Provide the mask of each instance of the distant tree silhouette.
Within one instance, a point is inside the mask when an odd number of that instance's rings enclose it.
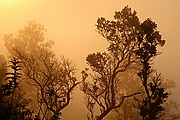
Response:
[[[45,41],[45,38],[44,38],[46,30],[43,25],[39,24],[35,21],[29,21],[27,26],[26,26],[18,32],[18,33],[17,37],[14,37],[13,34],[6,34],[4,37],[5,45],[8,51],[10,56],[15,57],[13,56],[18,56],[16,50],[26,51],[28,53],[32,53],[38,50],[38,46],[44,45],[50,48],[52,47],[53,43],[53,41]]]
[[[6,67],[6,61],[4,56],[2,55],[0,55],[0,84],[2,84],[2,83],[5,78],[5,74],[7,70]]]
[[[69,60],[65,57],[57,58],[51,48],[54,42],[50,41],[45,42],[44,38],[44,34],[45,30],[43,26],[34,22],[29,22],[28,26],[23,29],[19,33],[15,38],[11,35],[6,35],[5,38],[6,45],[11,55],[20,58],[22,64],[23,72],[28,81],[32,88],[34,88],[37,95],[38,108],[36,118],[37,119],[42,118],[40,119],[58,120],[61,115],[61,110],[68,106],[70,102],[72,92],[79,83],[75,76],[76,69],[74,64]]]
[[[140,120],[142,119],[140,115],[138,114],[139,112],[139,110],[135,108],[134,107],[136,100],[135,102],[134,97],[133,97],[131,97],[126,99],[121,106],[122,107],[116,108],[113,112],[112,111],[110,115],[108,115],[108,119],[111,120]],[[120,85],[119,90],[124,91],[125,91],[127,95],[128,94],[133,93],[135,91],[142,90],[141,87],[141,80],[140,82],[136,74],[139,67],[139,65],[135,65],[130,68],[132,69],[129,69],[125,72],[119,75],[119,76],[121,79],[120,83],[117,83]],[[134,96],[137,97],[141,97],[141,94]]]
[[[12,59],[10,62],[11,64],[9,67],[11,68],[12,72],[7,72],[6,74],[6,78],[1,85],[0,91],[1,89],[0,102],[0,119],[3,120],[17,120],[32,119],[32,112],[29,108],[28,110],[28,105],[30,101],[24,98],[24,94],[20,92],[19,83],[18,79],[19,81],[21,74],[21,72],[20,74],[21,66],[18,64],[20,63],[19,59],[13,58]]]
[[[160,120],[176,120],[180,119],[180,113],[179,104],[172,100],[169,100],[168,102],[163,105],[165,109],[162,114],[162,118],[161,116]]]
[[[136,62],[135,51],[137,47],[137,40],[136,35],[138,31],[137,30],[139,24],[139,20],[137,16],[135,11],[131,11],[131,7],[130,9],[127,5],[121,12],[115,12],[114,20],[110,21],[102,17],[97,19],[97,25],[96,25],[98,33],[102,35],[109,43],[108,51],[103,53],[98,52],[88,55],[86,59],[87,63],[90,67],[91,71],[89,73],[87,69],[82,72],[83,83],[81,89],[85,95],[86,105],[89,112],[86,118],[93,120],[102,120],[106,116],[113,110],[120,107],[123,103],[125,99],[141,93],[137,91],[134,91],[128,94],[120,89],[120,84],[122,80],[120,74],[124,72],[129,68]],[[94,111],[97,105],[99,109],[99,114],[95,115]],[[89,76],[92,80],[87,80]]]

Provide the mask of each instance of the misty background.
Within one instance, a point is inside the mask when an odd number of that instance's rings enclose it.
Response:
[[[124,6],[129,5],[132,9],[137,11],[137,14],[141,21],[149,17],[158,24],[158,29],[163,37],[166,41],[165,46],[159,50],[163,52],[163,54],[157,57],[155,61],[155,68],[162,73],[163,77],[175,81],[177,87],[173,90],[173,94],[170,98],[180,103],[180,98],[179,94],[180,88],[180,80],[179,82],[180,74],[179,70],[180,68],[180,56],[179,49],[180,41],[179,30],[180,26],[179,22],[180,20],[180,16],[178,15],[180,2],[179,0],[175,0],[171,1],[167,0],[159,0],[157,1],[153,0],[149,1],[137,0],[96,0],[52,0],[53,1],[45,0],[0,0],[0,48],[1,54],[6,54],[7,52],[4,46],[3,35],[9,33],[13,33],[11,34],[16,35],[20,29],[24,27],[29,20],[34,20],[41,24],[45,25],[47,31],[45,35],[45,39],[54,41],[54,49],[57,56],[63,55],[76,62],[78,70],[77,77],[79,80],[81,76],[80,72],[85,66],[86,68],[86,63],[85,59],[88,54],[99,51],[104,52],[107,46],[107,42],[96,31],[95,25],[98,17],[104,17],[112,21],[115,10],[116,11],[120,11]],[[63,112],[62,120],[80,120],[86,116],[82,114],[85,108],[82,101],[78,98],[83,96],[81,92],[75,92],[72,100],[70,104]],[[72,115],[68,114],[71,113]]]

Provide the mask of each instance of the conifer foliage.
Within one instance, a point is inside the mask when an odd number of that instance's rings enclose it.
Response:
[[[19,84],[19,80],[21,77],[21,71],[20,60],[17,58],[12,58],[10,61],[10,65],[8,66],[9,68],[9,72],[6,73],[6,77],[3,84],[1,86],[0,104],[0,119],[3,120],[17,120],[32,119],[32,111],[29,109],[27,107],[30,101],[24,98],[24,93],[21,93],[20,91]]]

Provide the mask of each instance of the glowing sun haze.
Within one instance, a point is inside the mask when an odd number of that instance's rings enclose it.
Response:
[[[7,7],[10,6],[17,4],[18,4],[24,0],[1,0],[0,3],[4,5],[3,6]]]
[[[84,68],[86,63],[85,59],[87,55],[93,52],[101,51],[105,51],[107,44],[105,40],[95,31],[96,29],[95,25],[97,18],[102,16],[112,21],[115,11],[120,11],[124,6],[129,5],[132,9],[137,11],[137,14],[141,21],[149,17],[158,24],[158,29],[166,41],[166,44],[162,50],[163,54],[159,56],[156,60],[155,64],[157,69],[162,72],[163,76],[166,78],[174,80],[177,84],[177,87],[174,91],[174,98],[178,103],[180,100],[178,93],[180,90],[180,80],[179,82],[180,74],[180,52],[179,54],[180,36],[179,32],[180,24],[180,17],[179,13],[180,9],[180,0],[172,0],[174,1],[166,0],[109,0],[0,0],[0,50],[2,55],[5,51],[5,48],[3,42],[3,35],[9,33],[17,34],[18,31],[26,25],[28,21],[35,20],[39,23],[44,25],[47,30],[46,37],[49,40],[53,40],[55,43],[54,49],[57,55],[64,55],[76,62],[80,72]],[[73,100],[63,113],[63,120],[79,120],[84,119],[84,108],[81,100],[77,96],[81,93],[74,93]],[[73,115],[69,115],[70,112]]]

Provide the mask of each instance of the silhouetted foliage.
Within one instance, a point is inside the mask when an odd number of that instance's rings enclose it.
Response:
[[[153,73],[152,63],[153,59],[154,58],[159,54],[157,50],[157,46],[162,46],[165,44],[165,40],[163,40],[162,41],[161,36],[157,30],[157,24],[150,19],[146,19],[143,23],[140,24],[140,28],[138,34],[138,48],[136,51],[137,58],[138,58],[140,62],[142,67],[140,71],[137,74],[139,77],[141,81],[145,91],[145,96],[139,101],[138,102],[140,111],[140,115],[142,116],[144,120],[153,120],[161,118],[158,116],[161,111],[164,111],[164,109],[162,105],[165,102],[169,95],[166,91],[164,85],[163,87],[163,82],[161,74],[156,73]]]
[[[123,81],[119,74],[125,72],[130,68],[132,69],[135,64],[139,65],[138,70],[137,76],[140,78],[143,89],[141,89],[142,95],[141,93],[141,98],[137,99],[138,103],[138,107],[140,111],[140,115],[145,119],[152,120],[160,118],[160,112],[164,111],[164,107],[162,106],[167,99],[169,95],[164,86],[164,81],[161,74],[154,72],[155,70],[151,67],[153,62],[153,58],[160,54],[157,50],[157,46],[162,46],[165,44],[165,40],[162,40],[159,31],[157,31],[157,24],[150,19],[149,18],[141,23],[138,18],[135,11],[131,11],[131,9],[127,6],[119,12],[115,12],[114,20],[110,21],[102,17],[97,19],[97,30],[109,43],[108,52],[100,53],[101,52],[91,54],[87,56],[86,60],[92,71],[87,70],[82,71],[82,75],[83,81],[82,90],[85,94],[86,102],[87,107],[89,111],[88,118],[93,120],[95,119],[100,120],[104,118],[109,112],[121,106],[124,101],[124,98],[129,97],[127,94],[127,90],[123,91],[123,88],[119,81]],[[99,108],[99,115],[94,115],[94,109],[97,104]],[[131,96],[140,92],[132,91],[135,93],[128,93]],[[87,77],[91,77],[92,81],[87,81]]]
[[[11,55],[20,58],[22,65],[24,76],[27,80],[36,93],[37,95],[37,104],[38,108],[36,111],[37,114],[35,119],[46,119],[55,120],[59,119],[62,113],[61,112],[64,108],[68,106],[70,102],[72,92],[79,83],[76,79],[75,74],[76,70],[75,66],[71,61],[64,57],[57,58],[51,48],[54,42],[51,41],[45,42],[44,37],[44,32],[45,30],[43,26],[34,22],[29,22],[28,26],[21,30],[16,38],[11,35],[6,35],[5,37],[6,45]],[[24,45],[19,47],[19,44]]]
[[[157,24],[150,19],[147,19],[141,23],[138,18],[136,11],[132,11],[130,7],[126,6],[121,11],[115,12],[114,20],[110,21],[102,17],[98,18],[96,26],[97,32],[105,38],[109,44],[106,52],[99,52],[90,54],[86,57],[86,61],[89,67],[82,71],[82,83],[80,87],[84,94],[86,106],[88,111],[87,118],[89,120],[102,120],[113,111],[113,114],[116,113],[115,119],[140,119],[139,115],[145,120],[151,120],[164,119],[166,116],[165,108],[169,108],[164,104],[169,96],[166,85],[167,84],[160,73],[156,72],[156,70],[152,68],[154,58],[160,54],[157,49],[158,45],[162,47],[165,43],[165,40],[162,40],[159,31],[157,31]],[[11,34],[5,35],[4,40],[10,56],[12,58],[10,68],[8,73],[4,63],[0,68],[0,119],[5,120],[57,120],[61,118],[62,114],[62,110],[68,106],[71,100],[72,93],[80,82],[78,82],[75,75],[76,71],[76,66],[68,59],[64,57],[57,58],[52,48],[54,41],[45,41],[44,34],[46,30],[43,25],[38,24],[34,21],[30,21],[24,29],[20,30],[16,38]],[[35,107],[33,111],[28,108],[30,101],[24,97],[25,93],[20,92],[20,79],[27,80],[23,83],[24,88],[30,86],[28,91],[33,93],[30,97],[34,99],[37,104],[33,103]],[[180,117],[175,114],[169,114],[167,118],[176,119]],[[170,103],[171,105],[178,106],[176,103]],[[139,108],[134,110],[132,107]],[[0,64],[2,60],[0,55]]]
[[[136,60],[135,51],[137,44],[136,36],[137,32],[137,25],[139,25],[139,21],[134,10],[132,13],[131,8],[126,6],[121,12],[115,12],[114,20],[110,21],[102,17],[97,19],[97,29],[98,33],[102,35],[109,43],[108,52],[100,53],[101,52],[91,54],[87,56],[86,60],[92,71],[91,70],[89,74],[87,69],[82,71],[83,79],[83,83],[81,88],[85,95],[86,105],[88,109],[89,113],[87,117],[92,120],[101,120],[108,114],[113,110],[121,106],[125,99],[141,93],[137,91],[133,91],[133,93],[126,94],[124,91],[120,90],[120,86],[118,83],[122,81],[119,75],[127,70]],[[94,115],[94,110],[96,104],[99,109],[99,115]],[[87,80],[88,77],[91,77],[91,80]]]
[[[127,120],[131,119],[136,120],[141,120],[142,118],[139,114],[140,110],[136,108],[139,106],[135,103],[138,101],[136,101],[137,99],[140,104],[142,102],[145,95],[146,94],[140,94],[134,97],[136,98],[129,98],[125,101],[124,102],[120,108],[115,109],[108,117],[109,119],[114,120]],[[128,93],[133,93],[131,92],[136,91],[139,89],[145,92],[142,86],[138,76],[136,74],[138,69],[137,68],[137,67],[134,66],[131,70],[129,70],[121,75],[120,77],[124,77],[123,81],[121,81],[121,90],[125,91]],[[175,102],[171,100],[167,100],[167,102],[162,105],[165,109],[165,110],[158,114],[160,115],[157,116],[161,116],[160,119],[161,120],[176,120],[180,118],[179,115],[179,105]],[[171,89],[175,87],[175,85],[174,81],[161,79],[159,82],[160,84],[161,82],[161,87],[163,86],[168,92],[169,93]],[[136,69],[134,70],[133,68],[135,67]],[[140,64],[139,66],[138,68],[140,67]],[[159,77],[161,77],[160,75]]]
[[[1,83],[1,87],[0,104],[0,119],[3,120],[31,120],[32,118],[32,111],[29,109],[27,107],[29,103],[29,100],[25,99],[23,94],[19,91],[19,80],[21,76],[20,69],[21,71],[21,66],[19,65],[20,63],[19,59],[15,58],[11,58],[13,59],[9,62],[12,64],[8,66],[11,68],[12,72],[8,72],[6,73],[6,77],[5,82],[4,80],[2,85]]]

